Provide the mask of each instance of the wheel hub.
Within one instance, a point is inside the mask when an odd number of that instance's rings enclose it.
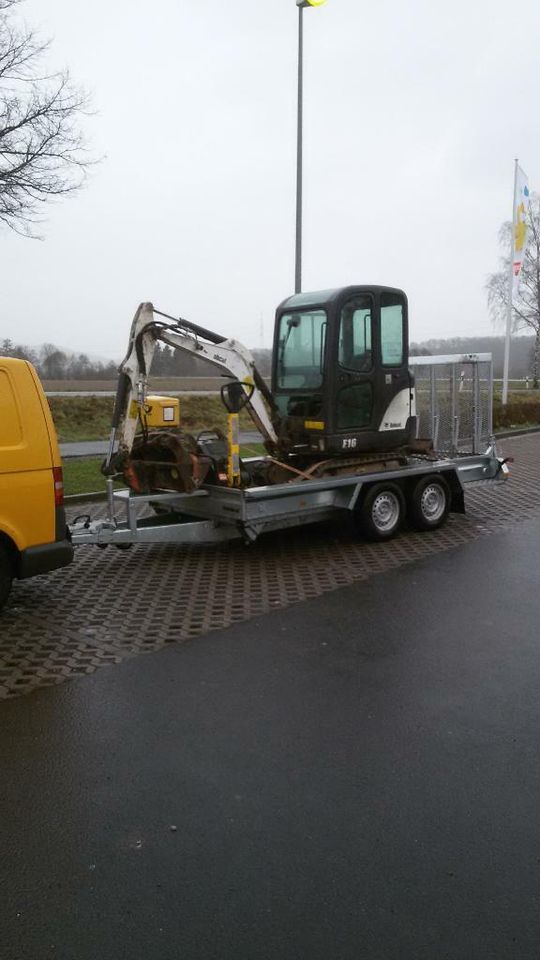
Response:
[[[424,489],[421,500],[421,509],[424,516],[431,521],[438,521],[444,512],[446,503],[444,492],[437,484],[430,484]]]
[[[387,531],[393,528],[399,520],[400,512],[400,507],[399,502],[396,496],[390,492],[386,492],[381,494],[374,500],[372,512],[373,522],[380,531]]]

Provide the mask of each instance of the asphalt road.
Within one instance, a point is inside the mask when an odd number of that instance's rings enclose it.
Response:
[[[1,703],[0,930],[2,960],[316,960],[537,960],[540,937],[540,763],[538,743],[540,724],[540,608],[538,589],[540,521],[532,519],[515,530],[472,542],[316,598],[212,633],[187,646],[171,646],[85,678]]]

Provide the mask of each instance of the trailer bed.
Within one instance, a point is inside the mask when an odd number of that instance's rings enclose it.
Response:
[[[464,508],[463,490],[467,484],[482,481],[496,481],[504,478],[508,471],[493,442],[484,454],[444,457],[434,460],[412,456],[399,467],[332,478],[291,481],[281,484],[243,489],[204,485],[193,493],[161,492],[140,495],[128,490],[114,491],[112,479],[108,481],[108,517],[103,520],[82,519],[72,525],[70,531],[73,544],[120,545],[159,543],[204,544],[239,538],[252,543],[260,534],[330,519],[336,516],[336,511],[352,514],[358,507],[366,490],[382,480],[394,483],[405,489],[422,477],[443,475],[452,493],[452,509],[462,513]],[[141,516],[141,510],[150,506],[156,510],[155,516]]]

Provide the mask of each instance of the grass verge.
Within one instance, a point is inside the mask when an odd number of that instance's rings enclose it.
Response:
[[[93,396],[94,397],[49,397],[48,399],[56,429],[60,442],[94,441],[109,438],[114,398]],[[225,433],[227,425],[226,412],[220,398],[216,396],[193,396],[185,395],[180,397],[180,415],[182,428],[188,433],[196,433],[205,429],[220,429]],[[253,422],[246,412],[242,411],[240,415],[240,428],[244,430],[254,430]]]
[[[67,496],[105,491],[105,479],[101,472],[102,457],[98,458],[72,458],[65,460],[63,464],[64,484],[64,491]]]
[[[513,429],[522,426],[536,426],[540,424],[540,397],[520,394],[509,394],[507,406],[503,407],[499,396],[494,397],[493,414],[494,430]]]

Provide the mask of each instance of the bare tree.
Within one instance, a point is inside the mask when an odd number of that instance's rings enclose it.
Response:
[[[532,363],[533,387],[537,389],[539,385],[540,365],[540,195],[532,194],[528,217],[528,242],[520,279],[519,296],[513,300],[513,328],[515,332],[525,330],[534,334],[534,341]],[[509,221],[501,226],[499,237],[501,247],[505,252],[501,259],[501,268],[499,272],[489,275],[486,285],[490,312],[495,322],[499,323],[506,318],[509,293],[509,280],[511,237],[513,227]]]
[[[40,370],[45,379],[55,380],[65,378],[68,358],[64,351],[52,344],[46,343],[42,345],[40,352]]]
[[[0,222],[27,236],[35,236],[34,227],[42,220],[41,207],[47,202],[74,192],[81,186],[90,161],[85,140],[79,129],[81,115],[87,111],[88,102],[85,93],[72,83],[68,71],[49,74],[40,70],[50,43],[43,41],[30,29],[15,22],[14,9],[21,0],[0,0]]]

